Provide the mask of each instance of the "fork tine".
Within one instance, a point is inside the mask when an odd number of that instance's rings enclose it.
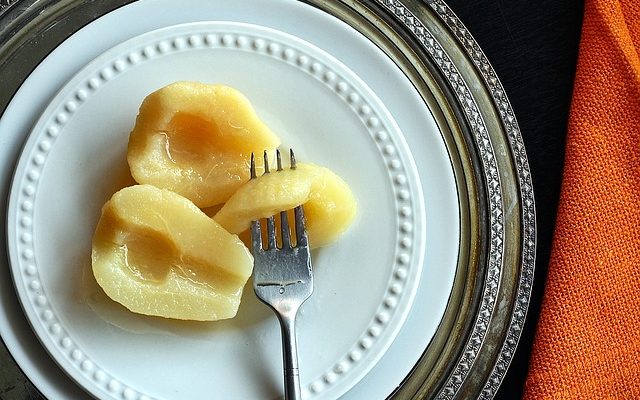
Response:
[[[251,153],[250,164],[250,177],[251,179],[255,179],[257,177],[256,173],[255,156],[253,152]]]
[[[302,204],[299,206],[295,207],[294,212],[295,218],[296,240],[296,247],[306,247],[308,244],[308,236],[306,230],[304,213]]]
[[[291,248],[291,237],[287,211],[281,211],[280,214],[281,226],[282,248]]]
[[[281,154],[279,149],[276,149],[277,168],[277,171],[282,171],[282,163]]]
[[[296,161],[295,155],[293,149],[290,148],[290,169],[296,169],[297,162]]]
[[[266,150],[265,150],[263,154],[264,166],[264,172],[265,174],[270,173],[269,163],[268,154]]]
[[[272,217],[267,218],[267,242],[268,246],[267,249],[275,249],[277,246],[276,238],[275,225],[275,221],[274,216],[270,216]]]
[[[259,221],[252,221],[251,224],[251,232],[252,246],[252,250],[255,252],[259,250],[262,250],[262,240],[261,225]]]

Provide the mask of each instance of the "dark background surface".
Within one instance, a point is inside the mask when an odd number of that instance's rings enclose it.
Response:
[[[513,107],[521,130],[527,151],[533,180],[536,204],[538,235],[536,269],[531,301],[526,324],[516,353],[495,400],[511,400],[521,398],[530,354],[541,304],[550,252],[562,174],[567,124],[577,57],[584,1],[575,0],[445,0],[464,23],[480,45],[495,69],[505,89]]]

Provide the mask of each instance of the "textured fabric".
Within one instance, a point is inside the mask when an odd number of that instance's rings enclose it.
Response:
[[[535,338],[525,390],[525,399],[640,399],[640,58],[640,0],[586,0],[579,58],[570,116],[563,181],[556,228],[542,307]]]

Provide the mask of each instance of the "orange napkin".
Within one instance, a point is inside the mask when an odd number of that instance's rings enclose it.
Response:
[[[540,318],[537,328],[525,390],[525,399],[640,399],[640,0],[586,0],[580,51],[569,124],[564,175],[554,241]]]

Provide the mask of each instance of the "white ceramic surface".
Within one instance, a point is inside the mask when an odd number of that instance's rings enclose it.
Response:
[[[205,398],[213,385],[222,398],[259,399],[277,397],[282,366],[277,351],[281,339],[273,318],[248,289],[236,319],[211,323],[188,323],[136,316],[108,300],[90,276],[91,238],[103,203],[127,181],[126,144],[143,96],[173,81],[188,80],[227,84],[240,90],[250,99],[260,117],[296,152],[298,160],[329,166],[348,182],[360,204],[357,221],[336,244],[314,252],[315,292],[302,308],[299,319],[301,378],[304,398],[336,398],[356,383],[382,356],[398,332],[412,304],[421,273],[425,240],[424,204],[417,171],[399,128],[373,93],[356,76],[328,54],[292,36],[253,25],[219,22],[204,22],[169,27],[136,37],[108,51],[83,69],[56,95],[34,128],[20,158],[13,181],[8,211],[9,254],[18,296],[37,335],[62,368],[91,394],[107,398],[131,397],[170,398],[178,392],[181,398]],[[262,374],[262,379],[245,382],[247,370]],[[168,376],[165,363],[175,366]],[[341,335],[328,335],[327,326]]]
[[[320,65],[312,61],[316,55],[310,46],[309,63],[300,60],[298,45],[304,44],[290,37],[285,44],[295,43],[288,53],[285,48],[266,45],[263,48],[260,42],[246,42],[233,35],[225,37],[223,34],[209,43],[206,35],[192,40],[191,35],[183,36],[184,41],[158,42],[147,48],[146,44],[133,52],[141,57],[133,67],[131,60],[122,60],[124,63],[118,63],[121,51],[105,64],[99,60],[91,66],[99,65],[96,74],[79,78],[79,81],[65,87],[58,100],[64,98],[64,102],[51,102],[52,105],[41,121],[43,136],[27,145],[27,156],[17,174],[23,176],[25,182],[15,196],[17,208],[10,208],[22,213],[35,211],[32,226],[38,227],[31,238],[23,235],[15,236],[21,244],[36,243],[32,255],[23,251],[16,255],[24,261],[24,269],[19,271],[24,278],[32,272],[28,262],[32,257],[38,261],[32,265],[43,275],[37,280],[26,278],[22,298],[29,298],[37,311],[30,318],[42,322],[48,333],[39,332],[46,344],[47,338],[59,341],[49,346],[53,353],[58,349],[67,359],[58,359],[76,378],[88,386],[99,386],[106,395],[133,396],[140,387],[130,377],[140,373],[143,383],[141,390],[149,387],[144,384],[144,379],[151,379],[151,374],[157,372],[167,384],[165,389],[149,388],[161,397],[174,397],[184,393],[179,391],[181,387],[186,389],[212,383],[209,377],[194,381],[194,377],[185,379],[185,375],[166,374],[175,371],[175,365],[181,365],[169,357],[169,354],[157,351],[158,345],[173,345],[176,339],[186,349],[195,353],[209,351],[206,357],[199,357],[204,366],[190,356],[185,363],[215,372],[217,369],[206,365],[213,358],[209,354],[216,354],[215,341],[209,341],[212,333],[247,346],[257,342],[277,343],[277,329],[268,311],[248,311],[246,320],[233,323],[227,329],[192,327],[185,331],[184,328],[165,324],[155,320],[133,323],[127,318],[122,318],[122,310],[102,309],[95,302],[92,309],[81,292],[73,294],[73,283],[67,276],[59,274],[55,266],[42,271],[42,265],[63,265],[68,271],[76,272],[87,265],[82,256],[75,256],[65,251],[62,263],[59,259],[61,248],[66,250],[81,242],[86,248],[96,217],[95,211],[118,182],[107,182],[104,187],[98,186],[99,192],[86,190],[104,170],[122,161],[123,145],[115,145],[112,134],[125,139],[137,105],[149,89],[175,79],[211,79],[213,73],[217,82],[221,76],[248,94],[266,121],[281,133],[286,142],[297,149],[302,148],[301,157],[331,166],[348,181],[353,178],[357,196],[364,195],[361,204],[364,206],[373,197],[371,210],[386,210],[388,219],[379,221],[384,226],[403,219],[395,212],[403,210],[393,203],[407,196],[397,187],[419,181],[411,176],[411,162],[402,146],[387,147],[387,139],[402,141],[401,137],[393,139],[400,130],[410,144],[419,166],[428,166],[431,174],[422,169],[422,175],[428,175],[429,183],[422,182],[427,201],[425,202],[430,223],[426,227],[427,237],[432,234],[427,250],[410,259],[419,259],[426,253],[427,265],[442,265],[441,269],[425,268],[425,275],[430,275],[429,283],[420,285],[419,301],[408,321],[421,331],[416,335],[415,331],[400,335],[409,341],[392,347],[381,363],[364,380],[381,381],[372,389],[370,384],[357,386],[348,394],[363,398],[367,390],[376,390],[374,393],[388,393],[398,383],[397,370],[405,374],[424,348],[440,317],[448,294],[457,252],[457,204],[447,157],[433,123],[423,108],[419,116],[411,113],[423,105],[416,101],[415,92],[399,99],[396,97],[398,92],[387,86],[402,81],[402,77],[396,69],[395,74],[382,75],[387,82],[369,79],[371,72],[367,72],[367,56],[375,56],[382,73],[393,70],[393,66],[362,37],[353,36],[353,32],[317,11],[296,3],[283,1],[282,6],[304,15],[305,21],[314,22],[305,27],[310,30],[305,35],[329,44],[329,37],[322,39],[313,26],[333,27],[333,34],[349,34],[351,45],[366,50],[355,59],[360,61],[354,64],[345,63],[354,71],[354,65],[365,72],[355,71],[375,92],[397,119],[401,129],[396,131],[390,118],[386,118],[382,105],[373,100],[376,97],[354,76],[346,87],[333,78],[342,76],[339,70],[335,77],[326,68],[326,63],[342,67],[331,58],[320,58]],[[333,281],[330,279],[345,277],[338,274],[327,274],[325,279],[337,291],[317,297],[318,302],[313,310],[311,304],[301,323],[314,328],[300,336],[312,338],[313,342],[326,343],[321,352],[317,348],[307,348],[308,359],[317,358],[317,353],[328,357],[317,361],[322,367],[314,366],[307,371],[315,371],[306,378],[310,389],[312,384],[318,396],[336,397],[359,379],[381,354],[399,327],[404,311],[408,311],[408,306],[389,308],[396,310],[389,321],[375,307],[382,307],[381,310],[393,303],[388,294],[405,294],[411,290],[403,289],[400,293],[393,286],[384,287],[384,285],[393,285],[394,280],[405,279],[404,272],[388,276],[377,287],[385,294],[375,300],[375,306],[363,313],[359,303],[340,297],[343,280]],[[205,48],[209,49],[214,41],[219,52],[225,54],[223,62],[245,66],[243,56],[271,59],[265,65],[278,65],[273,70],[261,68],[249,75],[252,79],[242,79],[235,68],[220,68],[220,59],[211,59],[213,63],[190,63],[187,54],[193,54],[199,62]],[[344,121],[353,121],[353,129],[344,129],[345,125],[332,126],[316,112],[310,117],[309,114],[290,113],[301,119],[281,120],[282,112],[272,112],[273,108],[294,109],[312,98],[307,93],[318,93],[314,104],[332,104],[336,107],[328,114],[345,116]],[[238,363],[238,371],[244,371],[244,379],[248,375],[255,379],[250,380],[270,393],[279,393],[279,368],[266,371],[255,367],[256,362]],[[391,232],[394,236],[406,236],[407,233],[414,238],[388,246],[392,251],[381,255],[391,257],[391,268],[406,259],[395,257],[396,250],[405,246],[412,249],[421,248],[414,239],[422,230],[419,214],[411,213],[411,226],[400,223],[399,230]],[[303,143],[296,142],[298,135],[292,134],[309,125],[309,118],[319,119],[311,125],[318,129],[329,129],[331,141],[343,140],[353,145],[341,147],[328,145],[318,134]],[[352,260],[354,257],[349,251],[358,249],[357,241],[354,246],[339,246],[333,252],[319,253],[319,263],[327,265],[316,268],[322,278],[322,271],[329,271],[335,260]],[[28,375],[47,374],[38,370],[38,363],[31,356],[20,354],[20,349],[11,348]],[[388,167],[396,154],[404,154],[403,168],[408,168],[404,178],[388,179],[394,168]],[[37,70],[13,101],[11,111],[27,106],[19,101],[30,95],[24,93],[30,82],[37,82]],[[149,2],[142,2],[118,11],[125,16],[135,16],[147,7]],[[56,52],[64,54],[65,45],[72,46],[72,39],[51,55],[49,64],[43,63],[41,69],[55,70]],[[114,351],[111,345],[118,343],[123,335],[132,341],[130,351]],[[360,290],[358,298],[365,297],[376,287],[369,279],[365,285],[348,285]],[[365,318],[359,322],[358,337],[335,321],[349,321],[348,329],[352,322]],[[59,190],[61,176],[77,184],[75,190]],[[40,239],[41,237],[53,237],[59,240],[62,227],[67,237],[68,245]],[[373,187],[363,175],[388,178],[386,186],[379,181]],[[56,384],[44,378],[44,392],[57,390]],[[335,45],[321,47],[334,55],[345,55],[344,49],[335,51]],[[390,136],[378,135],[375,128],[378,123],[391,133]],[[90,117],[100,113],[108,113],[110,120],[97,121]],[[273,352],[262,354],[251,352],[252,357],[273,359]],[[303,96],[296,92],[300,85],[312,85]],[[265,93],[287,92],[286,98],[266,96]],[[356,226],[365,226],[370,220],[365,213]],[[10,130],[5,116],[0,125],[0,131]],[[159,68],[160,74],[145,74],[145,68]],[[264,78],[272,74],[282,74],[278,82]],[[363,130],[369,134],[352,136],[343,132],[358,132]],[[75,219],[80,222],[93,221],[89,224],[66,225]],[[83,36],[87,40],[87,33],[82,31],[76,37],[81,44]],[[409,91],[406,81],[394,88]],[[50,129],[54,124],[64,129],[53,134]],[[421,189],[415,188],[409,192],[411,200]],[[367,116],[372,112],[379,118],[377,123]],[[83,150],[69,153],[61,149],[73,148]],[[155,366],[145,370],[142,360]],[[239,51],[237,46],[251,46],[251,49]],[[97,354],[81,350],[98,348]],[[122,120],[111,116],[130,114]],[[376,373],[389,379],[375,380]],[[323,316],[319,319],[314,317],[314,324],[309,323],[311,316]],[[161,343],[148,343],[150,336]],[[231,352],[235,360],[239,358],[239,352]],[[339,59],[351,61],[353,55],[349,52],[349,57]],[[23,124],[29,124],[29,117],[23,117]],[[94,151],[88,154],[82,149],[88,147]],[[126,391],[125,386],[132,386],[135,391]],[[113,355],[126,353],[124,359]],[[345,238],[358,241],[360,236]],[[100,19],[93,28],[100,29]],[[355,92],[351,86],[362,85]],[[128,97],[122,98],[120,93],[127,92]],[[31,108],[31,119],[34,117],[34,107]],[[389,196],[380,196],[380,189]],[[236,391],[237,398],[246,398]],[[85,85],[87,97],[80,86]],[[354,310],[348,310],[348,306],[356,305]],[[294,29],[292,33],[305,37]],[[404,118],[411,116],[413,121],[406,121]],[[96,126],[95,129],[75,129]],[[97,334],[105,336],[103,343]],[[321,330],[313,325],[320,322]],[[362,107],[364,100],[370,108]],[[93,103],[94,111],[87,113]],[[427,291],[432,284],[436,290]],[[48,297],[42,301],[41,292]],[[402,360],[400,369],[396,360]],[[67,75],[74,67],[67,68]],[[331,121],[343,121],[341,117]],[[114,375],[113,383],[108,376]],[[188,71],[189,76],[184,76],[184,71]],[[95,86],[95,94],[92,93],[92,86]],[[37,171],[37,178],[31,171]],[[249,390],[256,385],[248,385]],[[367,349],[377,348],[376,352]],[[287,103],[292,97],[295,101]],[[276,351],[275,358],[280,361]]]

